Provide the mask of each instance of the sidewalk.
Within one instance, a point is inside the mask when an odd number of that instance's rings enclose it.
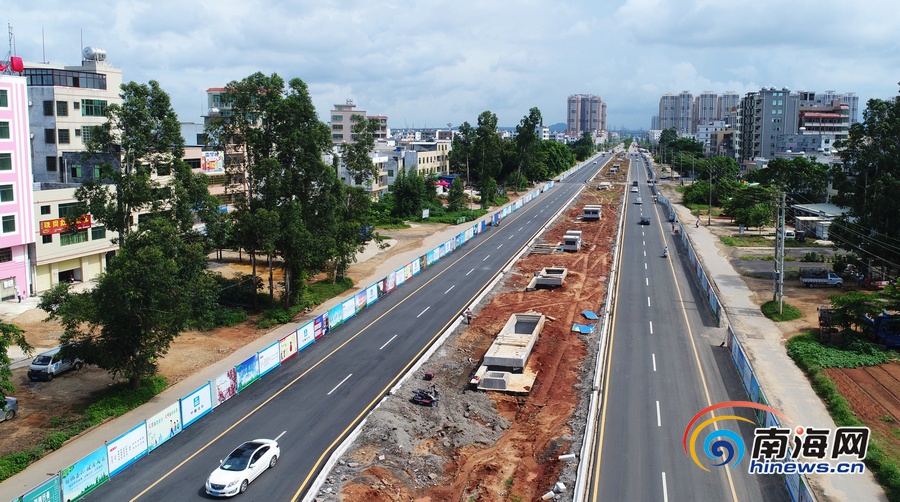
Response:
[[[62,448],[47,455],[23,471],[0,484],[0,492],[7,498],[16,497],[46,481],[52,474],[67,467],[103,445],[105,441],[111,440],[126,432],[137,424],[154,416],[179,399],[189,394],[266,347],[340,303],[354,293],[362,290],[430,250],[447,241],[469,227],[483,221],[490,223],[490,214],[463,225],[451,226],[425,238],[421,247],[400,253],[392,254],[392,248],[381,251],[372,243],[357,258],[357,263],[361,263],[381,253],[390,253],[389,258],[364,278],[359,280],[355,287],[339,296],[323,303],[297,321],[276,327],[270,332],[236,351],[217,363],[203,369],[173,385],[144,405],[120,417],[100,425],[73,439]],[[21,302],[0,302],[0,314],[6,319],[38,306],[39,297],[32,297]],[[29,359],[19,354],[19,364],[28,363]],[[78,288],[89,288],[92,284],[75,283]],[[314,345],[306,350],[316,350]],[[15,360],[12,349],[10,358]]]
[[[753,293],[727,259],[728,252],[716,237],[703,225],[696,229],[692,223],[696,220],[687,208],[679,204],[674,204],[679,220],[687,223],[683,225],[710,276],[714,278],[725,313],[726,322],[730,324],[740,340],[756,373],[761,387],[770,401],[770,405],[795,421],[794,425],[802,425],[835,428],[834,423],[820,398],[816,395],[805,376],[786,353],[781,332],[774,322],[760,314],[760,308],[750,300]],[[868,470],[862,475],[806,475],[818,492],[825,494],[825,500],[850,500],[887,501],[886,495]]]

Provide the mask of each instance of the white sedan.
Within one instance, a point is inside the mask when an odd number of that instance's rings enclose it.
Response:
[[[245,492],[249,484],[268,468],[274,467],[280,454],[280,449],[277,442],[280,435],[275,439],[257,439],[243,443],[222,460],[219,467],[210,474],[206,483],[206,493],[214,496],[229,497]]]

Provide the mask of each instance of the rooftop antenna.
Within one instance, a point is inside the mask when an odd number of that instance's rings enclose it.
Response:
[[[84,48],[83,37],[83,29],[81,29],[80,32],[80,46],[79,51]]]
[[[42,55],[43,63],[47,63],[46,53],[46,49],[44,35],[44,29],[42,26]]]

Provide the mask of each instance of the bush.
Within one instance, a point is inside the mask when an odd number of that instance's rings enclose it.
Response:
[[[763,304],[761,308],[762,313],[768,318],[776,322],[780,322],[789,321],[802,318],[803,316],[801,312],[796,308],[786,303],[782,302],[782,313],[778,314],[778,303],[775,301],[770,301]]]
[[[806,262],[825,262],[825,256],[813,251],[805,254],[801,261]]]
[[[888,353],[855,337],[850,337],[849,341],[839,346],[826,346],[817,341],[811,333],[807,333],[791,338],[786,345],[788,355],[797,362],[801,368],[808,372],[822,368],[855,368],[861,366],[872,366],[888,362],[890,358]]]

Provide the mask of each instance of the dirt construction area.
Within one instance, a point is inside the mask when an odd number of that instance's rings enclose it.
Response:
[[[538,242],[556,245],[567,230],[582,230],[583,246],[578,253],[525,255],[490,296],[477,307],[471,325],[462,324],[410,380],[371,414],[360,436],[333,469],[318,496],[320,500],[379,501],[537,500],[560,480],[571,490],[576,464],[559,461],[558,456],[578,451],[586,415],[586,397],[590,389],[599,334],[581,335],[571,331],[573,323],[588,324],[581,311],[598,311],[605,298],[623,185],[608,191],[586,189],[577,201]],[[549,318],[532,352],[529,365],[537,369],[537,380],[527,396],[471,390],[468,381],[494,338],[512,314],[530,311],[543,314]],[[568,268],[568,274],[561,288],[525,291],[535,271],[551,266]],[[409,401],[413,391],[435,383],[442,397],[437,407],[422,407]],[[604,218],[595,222],[581,222],[581,205],[602,204]],[[435,382],[422,382],[425,371],[435,371]]]

